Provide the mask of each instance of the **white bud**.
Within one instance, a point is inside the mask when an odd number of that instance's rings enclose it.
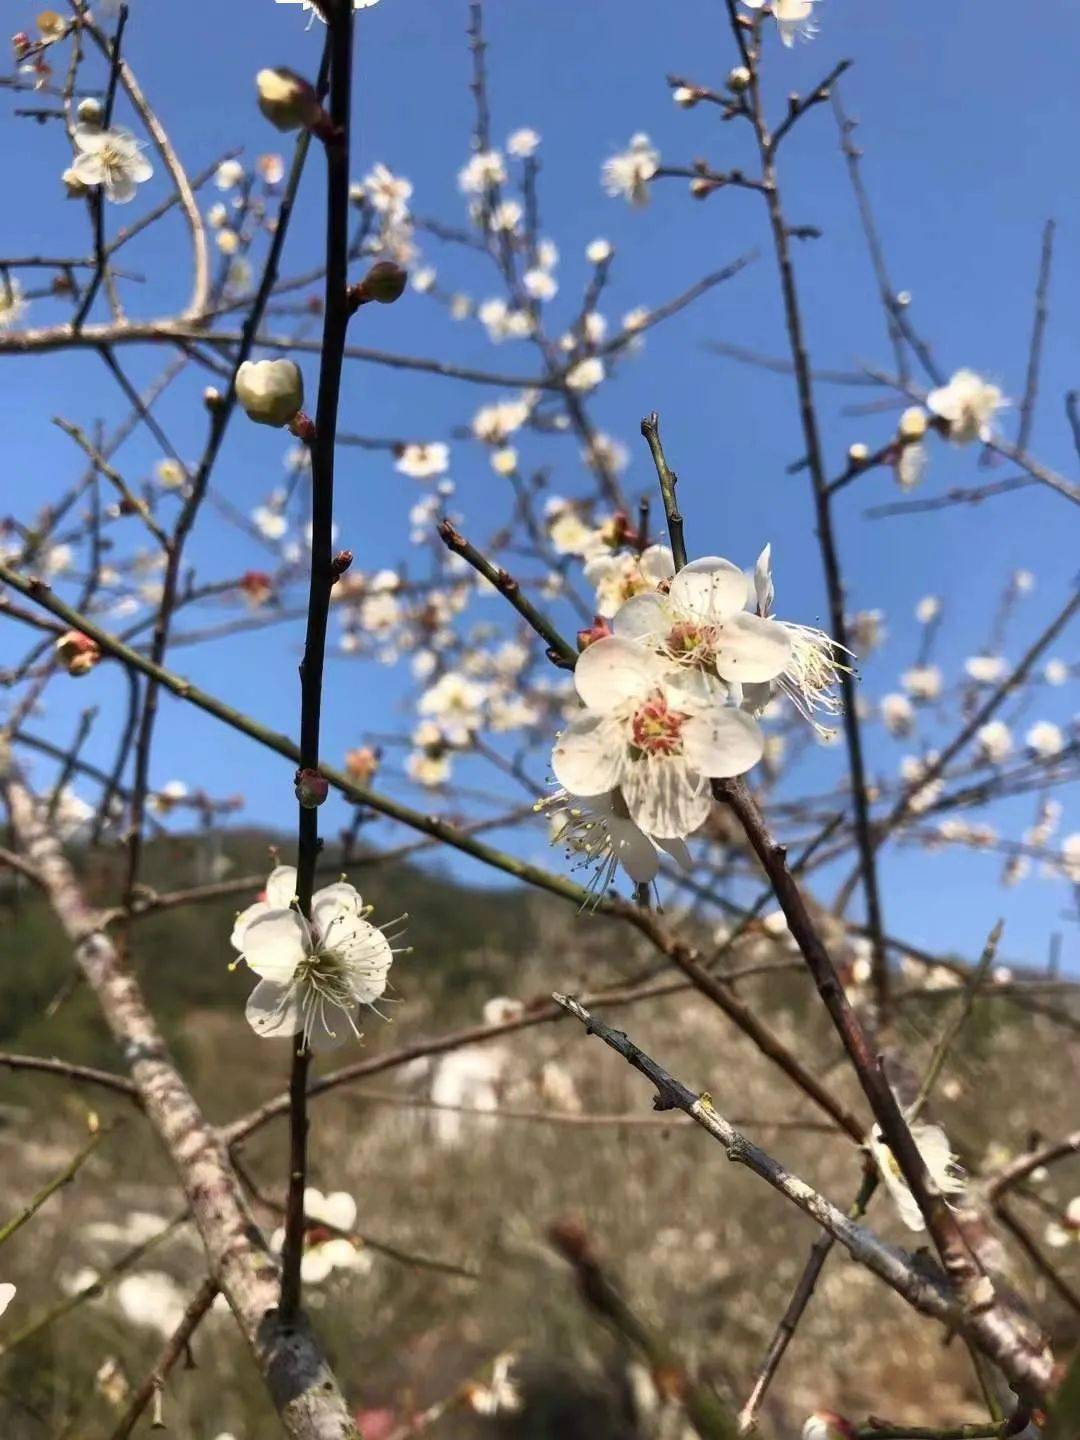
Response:
[[[848,447],[848,458],[851,463],[861,463],[867,460],[869,456],[869,448],[865,443],[859,442],[855,442]]]
[[[103,116],[103,109],[101,103],[96,99],[87,97],[81,100],[77,107],[77,116],[80,122],[88,126],[100,126]]]
[[[920,439],[926,434],[928,424],[926,412],[920,406],[913,406],[906,409],[901,415],[898,428],[898,432],[901,438],[912,441]]]
[[[735,93],[742,93],[749,87],[752,78],[749,69],[744,66],[737,66],[730,71],[727,80],[727,87]]]
[[[236,396],[249,418],[258,423],[281,428],[293,419],[302,407],[304,398],[303,378],[298,366],[289,359],[248,361],[241,365],[237,373],[235,385]]]
[[[259,110],[280,131],[289,131],[310,127],[321,115],[322,111],[313,87],[302,77],[287,68],[267,69],[260,70],[256,77]]]

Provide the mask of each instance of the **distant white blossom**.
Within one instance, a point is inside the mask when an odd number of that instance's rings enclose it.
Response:
[[[998,411],[1008,404],[999,388],[969,369],[962,369],[955,372],[947,384],[930,392],[926,402],[929,409],[946,423],[950,440],[958,444],[966,444],[977,440],[988,441],[993,438],[993,422]]]
[[[652,144],[646,134],[638,133],[633,136],[626,151],[618,153],[604,162],[601,179],[604,189],[611,197],[624,198],[632,205],[639,206],[646,204],[649,198],[648,183],[655,175],[660,163],[660,153]]]

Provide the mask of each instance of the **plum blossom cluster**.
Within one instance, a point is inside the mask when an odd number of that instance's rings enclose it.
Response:
[[[638,885],[654,880],[662,849],[685,861],[684,841],[705,821],[713,801],[712,782],[739,776],[754,767],[764,754],[764,737],[757,720],[777,691],[786,692],[809,718],[818,706],[836,709],[832,690],[840,663],[834,645],[825,634],[772,618],[773,584],[768,546],[750,576],[727,559],[705,556],[651,587],[635,579],[629,596],[614,610],[610,632],[587,644],[577,663],[574,678],[580,706],[555,744],[551,766],[564,794],[558,799],[565,821],[557,836],[595,865],[597,883],[606,883],[620,864]]]

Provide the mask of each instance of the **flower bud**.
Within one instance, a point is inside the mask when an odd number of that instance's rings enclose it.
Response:
[[[21,60],[30,49],[32,45],[31,37],[25,32],[20,32],[15,33],[12,37],[11,42],[16,60]]]
[[[345,549],[334,555],[331,562],[332,583],[336,583],[342,578],[352,565],[354,556],[352,551]]]
[[[257,608],[265,603],[272,597],[274,590],[272,577],[264,572],[251,570],[244,573],[239,582],[239,587],[244,595],[247,602],[253,608]]]
[[[684,85],[679,85],[672,90],[672,98],[675,104],[681,108],[692,108],[700,101],[702,93],[698,88]]]
[[[391,261],[379,261],[372,265],[364,279],[348,288],[349,312],[354,313],[361,305],[371,302],[383,304],[392,304],[400,298],[406,288],[408,277],[407,273],[402,267]]]
[[[578,631],[576,636],[577,646],[579,653],[583,651],[598,640],[611,636],[613,632],[611,625],[604,617],[596,616],[592,626]]]
[[[744,66],[737,66],[730,71],[726,82],[728,87],[733,93],[740,94],[746,91],[749,87],[752,79],[750,70]]]
[[[88,97],[81,100],[77,107],[77,116],[80,122],[88,126],[100,126],[103,116],[103,108],[99,100]]]
[[[213,386],[208,386],[204,388],[202,398],[205,407],[212,413],[219,409],[224,402],[224,398],[220,390]]]
[[[294,785],[296,798],[303,809],[316,809],[324,803],[329,793],[329,782],[315,769],[301,769],[296,772]]]
[[[59,662],[72,677],[80,677],[86,674],[100,662],[102,653],[96,641],[83,633],[75,630],[70,630],[58,639],[55,646],[55,652]]]
[[[842,1416],[833,1411],[822,1409],[815,1412],[807,1418],[802,1429],[802,1440],[854,1440],[855,1432],[851,1424]]]
[[[304,395],[303,377],[296,363],[287,359],[246,361],[239,367],[235,382],[236,396],[249,418],[258,423],[282,428],[297,415],[303,405]]]
[[[906,408],[899,419],[898,432],[902,439],[913,441],[921,439],[926,434],[928,426],[928,419],[925,411],[919,405]]]
[[[309,82],[288,68],[262,69],[256,76],[259,110],[279,130],[284,132],[318,127],[325,116],[314,89]]]
[[[860,464],[864,462],[868,459],[870,453],[867,444],[860,442],[855,442],[848,447],[848,458],[851,463],[856,464]]]

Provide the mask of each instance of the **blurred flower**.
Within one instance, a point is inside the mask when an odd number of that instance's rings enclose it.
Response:
[[[174,1333],[183,1318],[186,1307],[185,1296],[171,1276],[158,1270],[124,1276],[116,1285],[113,1292],[114,1298],[127,1319],[136,1325],[156,1330],[167,1338]]]
[[[243,181],[245,172],[241,163],[235,159],[227,159],[218,166],[214,178],[215,187],[223,192],[235,188]]]
[[[1051,721],[1040,721],[1033,725],[1027,732],[1025,739],[1027,746],[1040,759],[1051,759],[1064,748],[1064,739],[1061,729]]]
[[[672,553],[668,547],[660,545],[648,546],[640,555],[635,553],[595,555],[587,561],[584,571],[586,580],[595,587],[597,612],[604,618],[612,618],[622,605],[632,597],[642,593],[655,591],[675,574]]]
[[[625,198],[631,205],[640,206],[646,204],[649,198],[648,183],[655,175],[660,163],[660,153],[651,143],[647,135],[639,132],[633,136],[626,151],[618,153],[604,162],[601,174],[603,187],[610,196]]]
[[[976,742],[983,757],[991,763],[998,764],[1008,757],[1012,748],[1012,736],[1008,727],[1001,720],[994,720],[982,725],[976,733]]]
[[[475,153],[460,171],[458,178],[460,188],[465,194],[482,195],[492,188],[503,184],[507,178],[505,167],[500,153],[497,149]]]
[[[927,398],[927,406],[933,413],[946,422],[950,439],[956,444],[966,444],[978,440],[987,441],[993,438],[993,421],[998,411],[1008,403],[999,388],[991,384],[969,369],[961,369],[954,373],[947,385],[931,391]]]
[[[912,1124],[910,1131],[932,1181],[938,1190],[945,1194],[955,1194],[963,1190],[964,1182],[956,1172],[956,1164],[946,1133],[937,1125]],[[875,1125],[870,1133],[869,1149],[903,1222],[914,1232],[925,1229],[924,1218],[905,1180],[892,1152],[883,1139],[879,1127]]]
[[[128,203],[135,197],[137,185],[152,178],[153,168],[141,152],[143,147],[128,131],[119,129],[106,130],[81,124],[74,129],[73,138],[78,153],[71,168],[78,181],[85,186],[102,186],[107,199],[114,203]]]
[[[395,463],[395,468],[398,472],[417,479],[425,479],[444,474],[448,470],[449,456],[449,448],[445,443],[439,442],[420,443],[415,442],[404,445]]]
[[[528,158],[534,154],[540,143],[540,136],[535,130],[528,128],[522,128],[513,132],[508,138],[506,147],[508,153],[516,158]]]
[[[0,333],[17,327],[27,309],[28,303],[24,298],[24,293],[20,282],[5,271],[0,278]]]
[[[817,28],[813,18],[813,0],[769,0],[770,8],[777,22],[781,40],[785,46],[791,47],[796,37],[807,39],[813,38]],[[757,9],[762,7],[766,0],[742,0],[748,7]]]

